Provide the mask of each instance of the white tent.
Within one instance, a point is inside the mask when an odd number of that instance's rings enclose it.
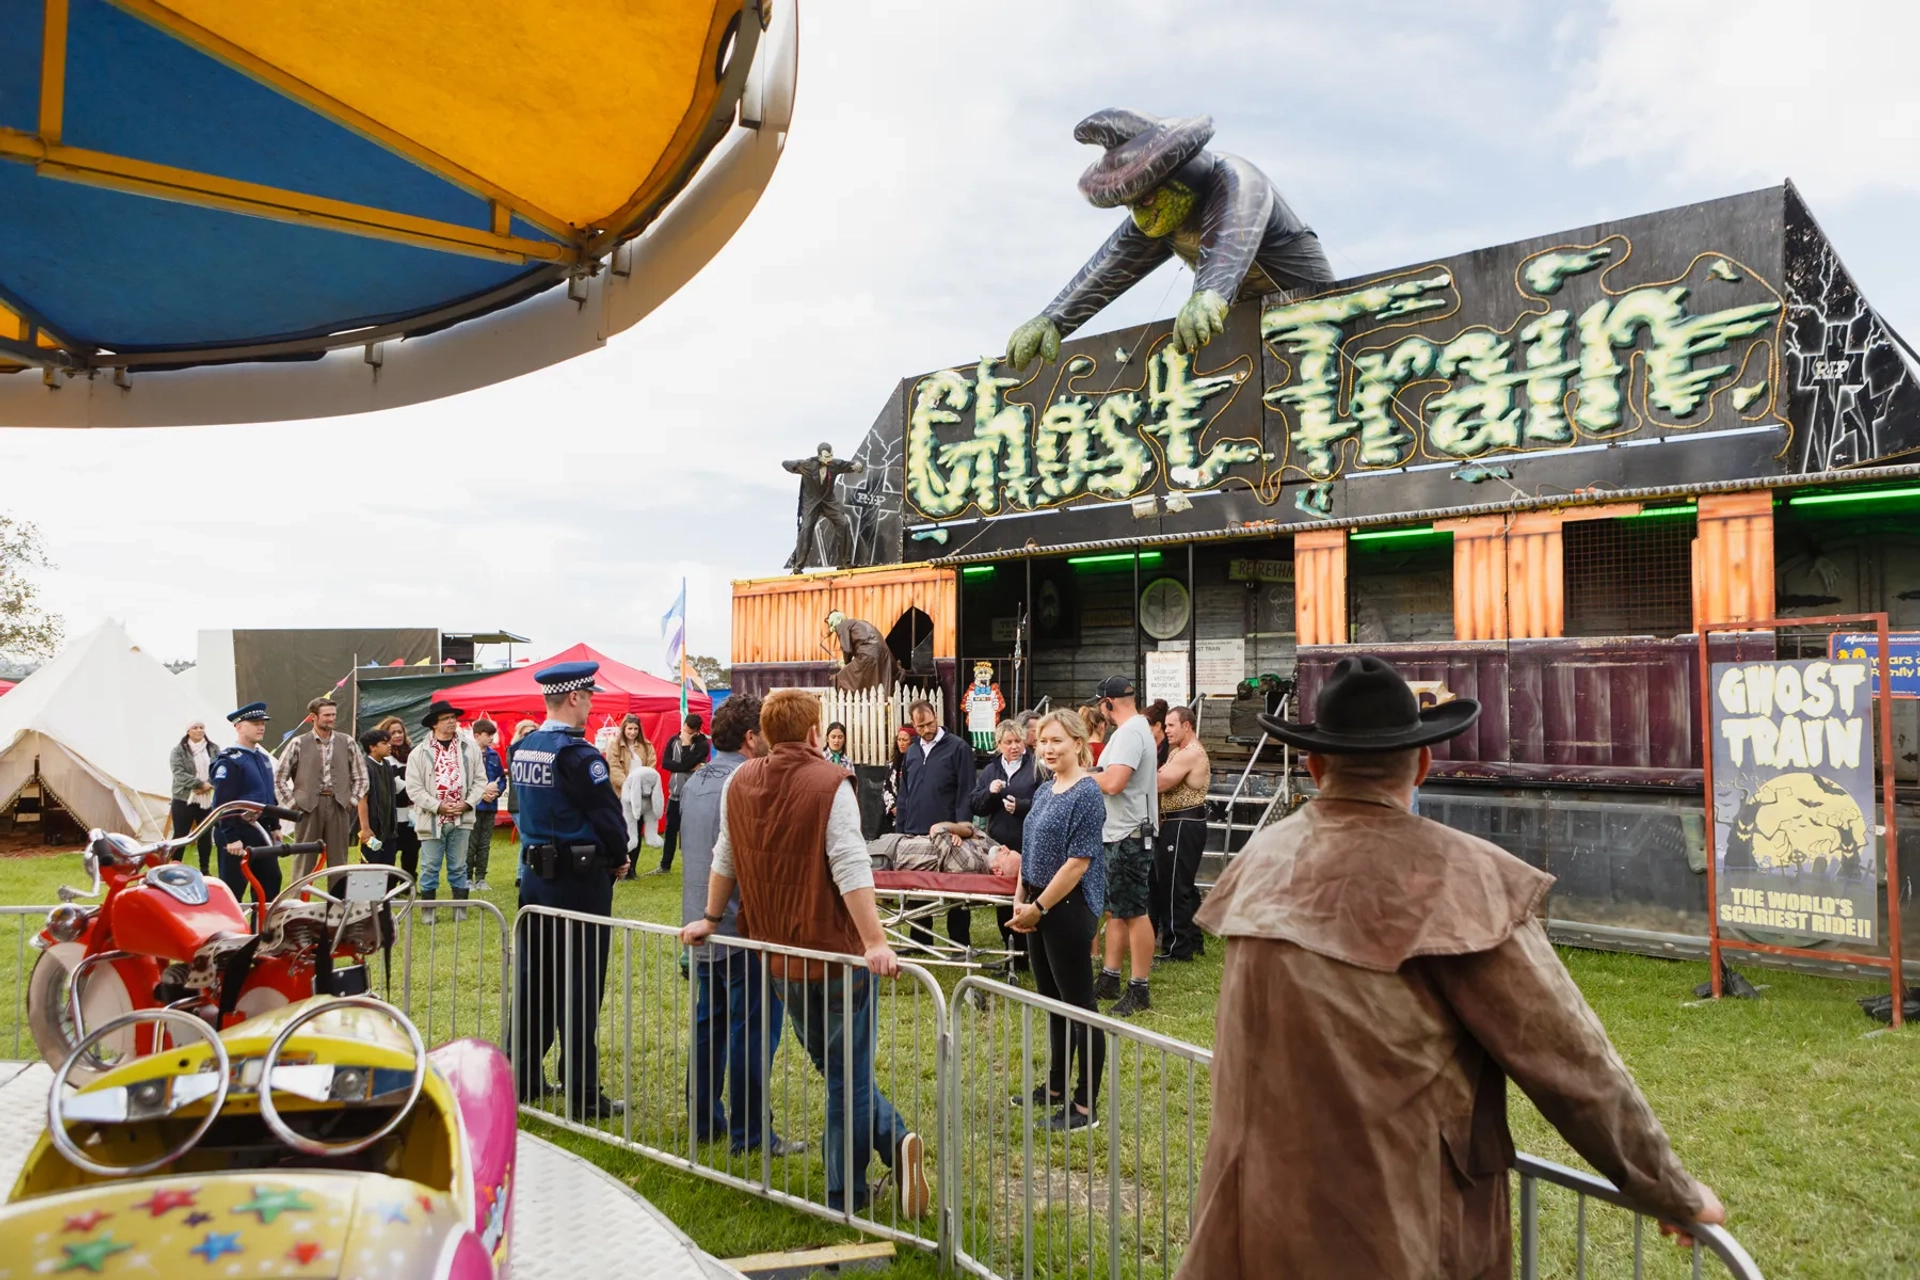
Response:
[[[223,746],[234,741],[224,711],[207,704],[197,684],[177,677],[135,644],[121,625],[110,620],[69,645],[0,700],[0,811],[10,807],[33,778],[37,759],[40,785],[82,825],[156,840],[166,834],[172,784],[168,755],[193,720],[205,721],[210,739]]]

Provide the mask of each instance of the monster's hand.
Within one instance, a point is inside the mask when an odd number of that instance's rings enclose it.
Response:
[[[1183,306],[1175,319],[1174,338],[1176,349],[1190,354],[1223,332],[1229,306],[1228,300],[1212,290],[1199,290],[1194,293]]]
[[[1060,352],[1061,336],[1054,322],[1044,314],[1026,322],[1017,328],[1010,337],[1006,357],[1009,366],[1016,370],[1026,367],[1037,355],[1048,362],[1058,361]]]

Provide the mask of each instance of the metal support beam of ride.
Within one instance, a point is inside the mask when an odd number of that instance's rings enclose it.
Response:
[[[798,18],[795,0],[765,0],[773,12],[747,75],[736,128],[646,232],[619,252],[625,274],[604,270],[588,279],[585,305],[577,305],[567,289],[553,288],[521,304],[418,338],[363,333],[318,360],[242,363],[134,375],[120,386],[108,367],[77,377],[59,373],[57,391],[24,374],[0,376],[0,426],[85,428],[202,425],[306,419],[385,410],[437,399],[529,373],[595,349],[634,325],[690,281],[735,234],[756,205],[781,157],[791,120],[797,76]],[[383,361],[376,376],[362,355],[367,341],[383,341]]]

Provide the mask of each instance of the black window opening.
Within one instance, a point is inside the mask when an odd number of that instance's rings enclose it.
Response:
[[[1363,530],[1348,537],[1348,621],[1351,642],[1362,644],[1444,642],[1454,640],[1453,545],[1450,533],[1428,530]]]
[[[1690,508],[1671,513],[1657,508],[1639,516],[1567,522],[1562,532],[1566,637],[1642,636],[1673,637],[1693,631],[1692,560],[1696,520]]]

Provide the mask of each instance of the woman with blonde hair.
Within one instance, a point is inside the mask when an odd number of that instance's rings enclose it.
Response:
[[[1030,963],[1040,994],[1097,1013],[1088,954],[1105,901],[1106,869],[1102,837],[1106,813],[1105,800],[1090,771],[1092,762],[1087,725],[1076,712],[1062,710],[1049,713],[1039,721],[1038,748],[1054,777],[1036,789],[1024,826],[1020,879],[1010,928],[1029,937]],[[1104,1069],[1105,1036],[1084,1023],[1070,1023],[1065,1016],[1049,1014],[1049,1078],[1028,1098],[1016,1098],[1016,1104],[1055,1108],[1048,1127],[1066,1131],[1097,1126],[1098,1085]],[[1070,1057],[1078,1062],[1075,1086],[1069,1098],[1066,1080]]]
[[[665,810],[664,789],[657,766],[657,754],[651,742],[642,736],[633,752],[628,770],[620,789],[623,812],[627,825],[630,854],[635,855],[645,847],[660,848],[664,842],[658,834]],[[632,856],[626,878],[637,878],[638,856]],[[638,725],[637,719],[629,716],[628,720]]]
[[[628,713],[620,721],[616,735],[605,752],[612,785],[617,794],[623,793],[626,781],[631,771],[638,766],[643,747],[650,755],[652,748],[646,737],[640,719],[636,714]]]

